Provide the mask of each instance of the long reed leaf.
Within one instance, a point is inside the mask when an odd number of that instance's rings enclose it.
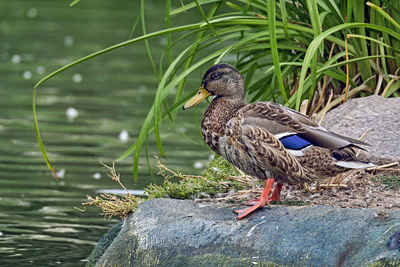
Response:
[[[370,2],[367,2],[367,5],[373,8],[380,14],[388,20],[391,24],[397,28],[397,30],[400,30],[400,24],[398,23],[388,14],[381,8],[374,4]]]
[[[289,101],[288,100],[283,82],[283,79],[279,63],[279,58],[277,41],[276,30],[276,24],[275,5],[275,1],[267,1],[268,23],[269,34],[271,47],[271,53],[273,60],[274,67],[276,72],[276,77],[278,85],[281,91],[282,96],[285,102],[285,103]]]

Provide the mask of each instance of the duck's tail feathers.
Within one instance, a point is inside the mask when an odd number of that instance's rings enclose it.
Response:
[[[362,146],[368,146],[369,144],[363,141],[358,140],[337,134],[329,131],[321,127],[317,128],[315,127],[313,128],[309,127],[307,131],[303,133],[298,133],[298,137],[299,136],[311,143],[318,146],[330,149],[338,149],[350,146],[365,150]]]

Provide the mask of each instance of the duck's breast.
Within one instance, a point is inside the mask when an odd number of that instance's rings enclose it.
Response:
[[[219,139],[220,154],[229,162],[247,174],[256,177],[260,179],[265,179],[273,176],[271,169],[260,166],[260,160],[254,153],[250,153],[249,147],[246,144],[243,139],[243,119],[238,117],[232,119],[228,121],[224,136],[223,134]]]

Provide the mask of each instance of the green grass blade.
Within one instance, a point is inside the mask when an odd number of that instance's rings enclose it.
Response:
[[[289,40],[288,27],[288,22],[287,20],[288,16],[286,8],[285,0],[279,0],[280,6],[281,15],[283,27],[284,32],[286,41],[287,40]]]
[[[252,43],[252,41],[255,42],[255,40],[263,36],[265,36],[265,33],[263,32],[259,32],[261,33],[250,34],[246,37],[235,43],[225,49],[223,53],[221,53],[221,54],[216,61],[216,63],[220,62],[223,58],[224,57],[235,49],[235,48],[242,47],[247,43]]]
[[[134,151],[130,150],[125,152],[124,155],[128,155],[133,152],[133,160],[134,176],[134,180],[137,181],[138,173],[138,167],[141,150],[151,128],[153,125],[155,133],[157,130],[155,129],[160,127],[161,121],[159,121],[152,123],[152,120],[156,118],[155,113],[158,105],[163,99],[167,97],[169,91],[174,87],[185,77],[203,64],[219,56],[222,50],[213,53],[203,58],[194,64],[188,69],[180,74],[166,85],[164,86],[166,80],[169,74],[173,72],[173,70],[181,58],[189,51],[190,51],[191,47],[188,47],[179,55],[169,67],[165,73],[163,78],[157,91],[156,97],[152,107],[149,112],[142,127],[138,137],[134,145],[130,147],[134,147]],[[118,160],[122,159],[120,156]],[[158,109],[157,112],[161,112]]]
[[[139,23],[141,15],[141,13],[139,12],[132,26],[129,34],[128,39],[132,39],[138,23]]]
[[[400,24],[398,23],[388,14],[381,8],[370,2],[367,2],[367,5],[371,7],[377,11],[380,14],[384,17],[393,25],[398,29],[396,30],[400,30]]]
[[[171,16],[176,15],[182,13],[184,13],[193,8],[196,8],[197,6],[197,4],[193,1],[191,2],[186,4],[182,6],[171,11]],[[200,3],[198,4],[203,5],[217,2],[221,2],[221,0],[203,0],[198,2]]]
[[[200,32],[197,35],[194,42],[197,45],[193,46],[193,47],[189,57],[186,61],[184,68],[184,70],[187,70],[192,64],[196,54],[196,50],[197,52],[200,45],[200,44],[199,40],[203,38],[205,34],[206,30],[207,29],[205,29]],[[186,76],[179,84],[177,90],[176,95],[175,93],[174,103],[177,103],[180,99],[182,95],[184,86],[186,83]],[[212,18],[219,9],[222,3],[221,1],[220,3],[214,4],[211,8],[208,14],[208,17]],[[175,117],[176,113],[174,116]]]
[[[199,0],[195,0],[196,5],[200,13],[204,20],[207,24],[210,29],[214,34],[215,36],[220,42],[223,47],[225,46],[223,42],[217,33],[212,25],[212,23],[211,25],[208,18],[205,14],[201,6],[198,1]]]
[[[158,81],[160,80],[160,77],[157,70],[156,66],[153,59],[148,39],[145,39],[144,41],[147,54],[155,75]],[[143,35],[146,35],[146,31],[145,16],[144,12],[145,14],[144,8],[145,10],[145,4],[146,0],[141,0],[140,9],[140,11],[141,15],[140,15],[142,27],[142,31]],[[168,36],[168,33],[167,34]]]
[[[383,95],[385,98],[390,97],[393,93],[393,95],[397,92],[395,91],[399,92],[400,85],[400,81],[395,81],[397,82],[389,83],[388,82],[387,88],[385,88]]]
[[[275,5],[275,1],[267,1],[268,24],[269,34],[270,37],[271,53],[273,60],[274,67],[276,72],[276,78],[281,91],[282,96],[285,102],[285,103],[289,101],[288,100],[283,82],[283,79],[280,67],[277,41],[276,30],[276,18]]]
[[[69,7],[71,7],[75,5],[81,1],[79,0],[75,0],[69,4]]]
[[[334,14],[336,18],[338,18],[341,23],[345,23],[346,22],[342,15],[342,14],[339,8],[334,0],[329,0],[329,4],[331,8],[329,10]]]
[[[170,13],[171,5],[171,0],[167,0],[166,3],[166,27],[168,30],[171,26],[171,17]],[[169,33],[166,35],[167,43],[167,48],[168,62],[171,63],[172,61],[171,41],[172,40],[171,33]],[[162,66],[162,64],[159,65]]]
[[[394,58],[393,56],[389,56],[385,55],[384,56],[380,55],[371,55],[373,56],[368,56],[355,58],[331,64],[325,64],[317,70],[317,74],[320,74],[321,72],[325,72],[326,70],[331,69],[338,68],[347,64],[363,61],[367,60],[371,60],[384,57],[387,58]]]
[[[364,3],[366,2],[363,0],[355,0],[355,5],[360,8],[356,8],[353,10],[355,23],[356,22],[364,22],[365,20]],[[362,79],[365,81],[372,76],[372,71],[370,65],[366,62],[362,62],[358,63],[358,67],[359,67]],[[367,56],[368,54],[368,47],[367,43],[365,39],[360,39],[361,51],[359,52],[359,56]],[[364,27],[360,27],[358,30],[359,34],[364,36],[366,35],[366,31]],[[367,85],[373,88],[374,84],[372,80],[367,81]]]
[[[381,58],[381,64],[384,72],[385,78],[387,82],[389,81],[389,77],[386,63],[386,60],[384,56],[385,54],[385,47],[383,45],[379,45],[379,50],[382,57]]]
[[[237,10],[238,10],[238,11],[243,13],[244,12],[244,8],[238,5],[231,2],[226,2],[226,5],[231,8]]]
[[[34,86],[33,90],[32,103],[32,111],[33,115],[34,125],[36,136],[39,146],[40,149],[44,159],[48,167],[55,177],[57,177],[57,174],[51,163],[49,159],[41,137],[38,125],[36,109],[36,92],[37,86]]]
[[[399,53],[400,53],[400,48],[397,48],[387,44],[387,43],[384,42],[374,38],[366,36],[354,34],[348,34],[347,37],[365,39],[378,44],[387,48],[388,49],[395,51]]]
[[[165,100],[162,97],[162,93],[165,88],[165,84],[167,83],[167,80],[175,70],[176,66],[179,62],[182,57],[192,48],[189,47],[183,51],[170,65],[164,74],[158,86],[156,95],[153,103],[154,111],[154,129],[155,137],[158,149],[161,155],[164,156],[164,153],[161,141],[160,134],[160,127],[162,115],[161,103]],[[137,157],[137,160],[133,159],[137,163],[139,158],[141,145],[140,147],[139,145],[135,151],[134,157]],[[147,130],[143,135],[143,137],[147,138]],[[142,138],[140,133],[138,139]],[[136,180],[136,175],[135,178]]]
[[[312,27],[314,33],[314,37],[319,35],[322,31],[319,14],[317,3],[316,1],[312,0],[307,0],[307,6],[311,21]],[[319,48],[320,50],[320,54],[323,55],[324,48],[323,46],[323,42],[322,42]]]
[[[347,3],[346,10],[346,22],[348,23],[353,22],[352,18],[353,8],[353,1],[344,1],[344,3]]]

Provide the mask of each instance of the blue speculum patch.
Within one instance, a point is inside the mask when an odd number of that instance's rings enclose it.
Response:
[[[279,139],[280,141],[286,149],[299,150],[300,150],[312,144],[308,141],[294,134],[295,135],[291,135],[283,137],[280,139]]]

